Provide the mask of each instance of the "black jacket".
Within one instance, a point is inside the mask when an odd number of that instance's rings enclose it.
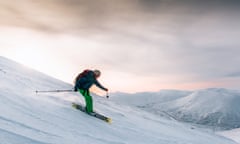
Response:
[[[76,82],[75,87],[75,91],[76,89],[89,90],[90,87],[94,84],[98,87],[104,90],[108,90],[100,84],[97,80],[93,71],[89,70],[86,74],[77,81]]]

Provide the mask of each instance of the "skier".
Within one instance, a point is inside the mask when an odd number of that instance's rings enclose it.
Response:
[[[97,78],[99,78],[101,74],[102,73],[98,70],[85,70],[77,76],[75,80],[74,92],[75,91],[79,91],[81,93],[85,100],[86,108],[86,112],[88,113],[92,113],[93,111],[93,103],[92,98],[89,91],[89,88],[94,84],[98,87],[107,92],[108,92],[108,89],[104,87],[98,82]],[[107,97],[108,99],[108,96]]]

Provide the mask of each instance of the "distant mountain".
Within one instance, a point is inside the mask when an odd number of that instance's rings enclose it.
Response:
[[[143,92],[131,94],[127,93],[120,93],[122,92],[113,93],[111,99],[112,100],[118,103],[139,107],[146,107],[147,109],[148,105],[150,107],[156,105],[157,105],[160,103],[162,103],[175,100],[183,97],[192,93],[189,91],[171,90],[162,90],[158,92]]]
[[[112,100],[128,105],[133,105],[141,108],[147,111],[163,116],[164,113],[173,118],[177,120],[199,124],[209,126],[215,129],[231,129],[240,127],[240,92],[235,90],[229,90],[221,88],[211,88],[207,89],[191,92],[185,91],[166,91],[166,90],[155,93],[151,93],[133,94],[128,96],[123,97],[118,94],[115,94],[115,98]]]
[[[227,129],[240,128],[240,92],[238,91],[224,89],[212,88],[208,89],[196,91],[189,95],[185,97],[169,102],[159,105],[159,109],[161,109],[169,113],[177,119],[182,121],[195,123],[209,126],[213,126],[214,128]]]

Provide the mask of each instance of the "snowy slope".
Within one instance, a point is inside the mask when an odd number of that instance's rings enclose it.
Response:
[[[222,89],[216,89],[210,88],[212,89],[208,89],[196,91],[191,94],[187,96],[174,101],[163,104],[159,108],[166,111],[172,115],[177,119],[189,122],[193,122],[199,124],[211,126],[215,128],[227,129],[240,128],[240,104],[239,106],[240,100],[240,94],[238,91]]]
[[[235,141],[240,144],[240,129],[238,128],[239,129],[228,130],[230,131],[219,132],[219,134],[234,140]]]
[[[126,105],[134,105],[141,108],[144,110],[163,116],[163,113],[167,114],[177,120],[180,120],[186,122],[190,122],[210,126],[215,129],[231,129],[240,127],[240,104],[239,106],[240,100],[240,92],[235,90],[230,90],[219,88],[210,88],[208,89],[200,90],[192,92],[180,91],[161,91],[154,94],[148,93],[142,94],[144,95],[138,97],[138,94],[131,95],[130,98],[122,96],[120,97],[118,93],[113,100]],[[144,101],[139,102],[141,98]],[[168,97],[168,99],[165,98]]]
[[[178,99],[183,97],[191,93],[192,92],[187,91],[171,90],[162,90],[158,92],[144,92],[131,94],[118,92],[117,93],[113,93],[112,96],[111,101],[116,102],[114,103],[122,104],[128,106],[133,106],[141,109],[145,111],[152,112],[150,113],[156,114],[169,119],[174,119],[174,117],[173,117],[164,111],[160,109],[159,108],[159,104],[160,104]]]
[[[0,138],[1,144],[49,144],[97,144],[151,144],[204,144],[235,144],[235,142],[216,135],[211,132],[199,129],[192,129],[189,125],[180,123],[176,121],[166,119],[130,106],[124,106],[107,100],[101,97],[94,97],[95,103],[95,107],[97,111],[113,118],[113,124],[108,124],[90,116],[71,108],[70,102],[75,101],[82,102],[82,98],[76,93],[52,93],[36,94],[34,90],[67,89],[71,88],[71,85],[62,82],[30,69],[24,67],[0,56],[0,77],[1,81],[0,88]]]
[[[219,132],[219,134],[234,140],[235,141],[240,144],[240,128],[236,129],[230,130],[229,131]]]

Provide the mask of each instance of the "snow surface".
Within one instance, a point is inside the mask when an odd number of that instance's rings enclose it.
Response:
[[[240,127],[239,129],[235,129],[227,131],[221,132],[219,132],[219,134],[234,140],[235,141],[240,144]]]
[[[235,142],[218,135],[213,132],[198,128],[193,128],[189,125],[150,113],[130,105],[128,106],[117,103],[101,97],[94,96],[95,110],[114,119],[111,125],[81,112],[71,107],[71,102],[83,102],[82,97],[77,93],[70,92],[66,93],[40,93],[36,94],[34,90],[72,89],[71,85],[60,81],[4,58],[0,57],[0,107],[1,111],[0,116],[0,144],[78,144],[137,144],[212,144],[236,144]]]

